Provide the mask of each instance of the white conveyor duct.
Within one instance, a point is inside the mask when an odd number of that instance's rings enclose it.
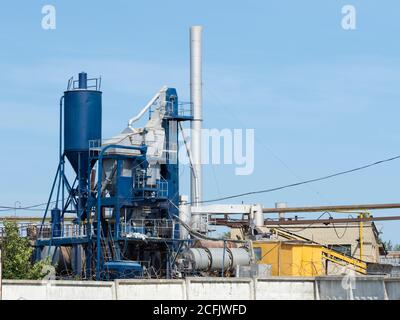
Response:
[[[151,107],[157,100],[160,96],[161,94],[167,90],[167,86],[165,86],[161,88],[146,105],[139,113],[138,115],[130,119],[128,123],[128,127],[132,129],[132,124],[140,119]]]

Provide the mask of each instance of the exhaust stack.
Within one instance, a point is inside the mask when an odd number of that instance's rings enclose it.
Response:
[[[202,26],[192,26],[190,29],[190,97],[193,110],[193,120],[191,123],[191,147],[192,167],[193,165],[191,176],[191,201],[192,205],[197,205],[201,203],[202,199],[202,174],[201,157],[202,137],[201,139],[202,129]]]

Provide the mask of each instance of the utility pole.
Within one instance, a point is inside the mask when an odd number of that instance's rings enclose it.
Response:
[[[363,248],[364,244],[363,237],[363,221],[361,221],[365,218],[369,218],[370,214],[367,212],[363,213],[360,213],[359,216],[360,220],[359,225],[359,246],[360,260],[363,260],[363,254],[364,256]]]
[[[15,201],[14,206],[14,214],[16,218],[17,214],[17,204],[19,204],[19,209],[21,206],[21,202],[19,201]]]

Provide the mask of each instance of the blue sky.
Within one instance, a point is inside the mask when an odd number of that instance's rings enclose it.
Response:
[[[182,100],[189,100],[189,56],[188,27],[199,23],[204,26],[204,126],[208,128],[254,128],[256,137],[255,170],[251,176],[235,176],[234,166],[222,165],[204,167],[205,199],[237,193],[283,185],[355,167],[399,154],[400,45],[396,37],[400,32],[399,1],[334,1],[288,1],[136,1],[16,1],[2,2],[0,14],[0,120],[0,148],[2,152],[0,171],[0,204],[13,206],[15,201],[21,201],[23,206],[46,201],[57,162],[58,124],[58,100],[66,86],[68,78],[84,69],[91,76],[103,76],[103,136],[108,137],[120,132],[130,117],[164,84],[176,87]],[[279,200],[294,206],[399,202],[400,173],[397,161],[349,175],[310,185],[236,200],[272,206]],[[347,32],[341,28],[341,7],[346,4],[354,5],[357,11],[357,30]],[[57,11],[57,29],[48,31],[41,29],[42,5],[53,4]],[[400,243],[399,222],[377,223],[385,239]],[[182,175],[182,193],[189,193],[186,167]],[[396,215],[396,211],[377,211],[375,215]],[[314,214],[303,214],[311,218]]]

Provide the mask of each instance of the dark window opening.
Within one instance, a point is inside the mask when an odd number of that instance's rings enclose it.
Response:
[[[256,261],[260,261],[262,258],[262,249],[258,247],[257,247],[253,249]]]
[[[328,245],[328,248],[334,250],[347,256],[351,256],[351,245],[349,244],[337,245],[336,243],[335,245],[331,244],[333,245]]]

